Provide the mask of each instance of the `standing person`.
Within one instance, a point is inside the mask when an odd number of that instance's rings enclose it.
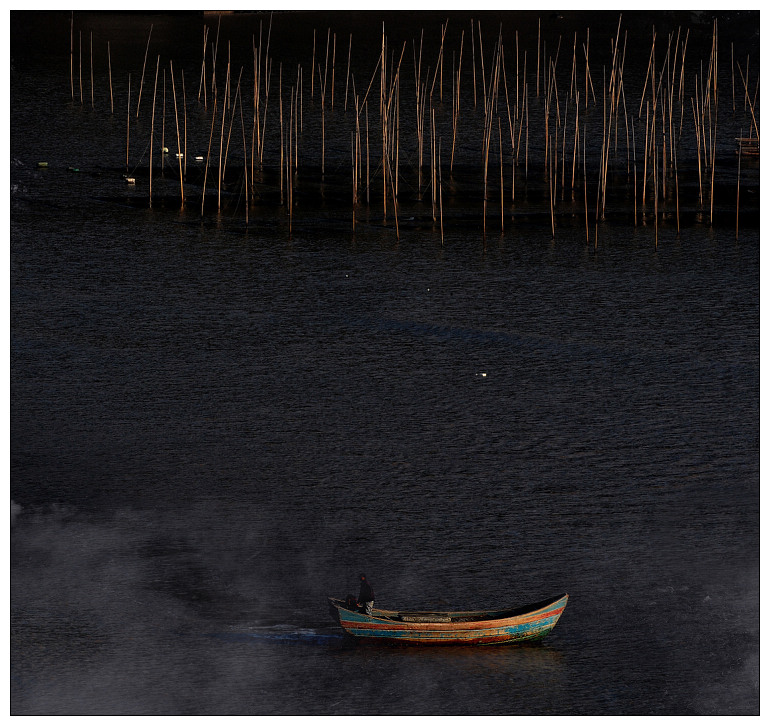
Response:
[[[358,599],[358,604],[361,609],[360,612],[371,616],[375,597],[373,588],[367,580],[366,575],[362,573],[359,575],[360,583],[360,589]]]

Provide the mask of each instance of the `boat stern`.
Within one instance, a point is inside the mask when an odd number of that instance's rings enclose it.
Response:
[[[337,624],[341,624],[340,621],[340,616],[339,609],[342,605],[341,601],[334,598],[328,597],[329,612],[332,618]]]

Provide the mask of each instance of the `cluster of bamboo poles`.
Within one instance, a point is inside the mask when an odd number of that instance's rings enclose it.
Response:
[[[589,60],[589,27],[582,42],[574,32],[568,88],[559,87],[558,72],[562,41],[550,55],[538,27],[534,97],[527,69],[527,49],[521,49],[517,30],[513,59],[507,62],[501,25],[490,55],[485,54],[481,22],[471,20],[469,31],[474,110],[462,107],[461,83],[467,28],[459,29],[459,53],[452,52],[450,124],[442,105],[449,20],[441,24],[439,50],[433,65],[424,61],[423,32],[412,42],[416,117],[414,131],[418,199],[430,189],[432,214],[443,235],[443,132],[448,128],[449,173],[453,173],[458,147],[472,140],[466,119],[481,107],[481,170],[484,234],[487,227],[488,206],[499,199],[501,232],[505,228],[507,188],[504,161],[510,159],[510,202],[516,201],[516,178],[529,178],[531,137],[541,143],[552,236],[556,236],[556,211],[560,192],[575,201],[575,191],[582,187],[586,240],[590,240],[589,215],[594,218],[595,241],[607,208],[608,190],[622,165],[633,190],[633,220],[639,223],[639,195],[644,209],[651,197],[657,241],[661,201],[672,199],[679,231],[679,149],[684,130],[694,129],[700,205],[709,207],[709,220],[713,222],[718,130],[718,28],[714,21],[709,61],[694,74],[694,91],[688,96],[686,62],[689,31],[668,34],[663,61],[659,62],[660,40],[654,31],[636,119],[627,101],[624,73],[628,35],[620,20],[610,44],[610,63],[602,68],[601,90],[596,90]],[[226,67],[220,59],[220,30],[205,26],[197,102],[211,115],[201,202],[203,216],[211,159],[217,158],[217,210],[222,208],[222,193],[234,129],[242,144],[244,197],[247,224],[256,174],[263,168],[266,139],[278,137],[280,202],[288,211],[290,230],[304,124],[304,69],[300,62],[286,74],[282,62],[277,63],[278,88],[270,90],[276,70],[270,52],[272,14],[265,36],[260,20],[258,39],[252,35],[251,120],[247,124],[242,66],[235,78],[228,41]],[[383,223],[391,214],[398,237],[401,122],[401,77],[406,45],[391,50],[383,23],[380,51],[365,92],[359,95],[351,65],[353,34],[349,35],[343,114],[353,110],[350,138],[353,222],[364,197],[368,206],[376,175],[380,173]],[[166,69],[173,99],[181,199],[184,206],[187,165],[187,100],[183,70],[175,73],[172,60],[161,70],[160,55],[156,56],[150,139],[150,203],[158,80],[162,85],[161,144],[165,150]],[[326,170],[326,116],[334,106],[337,34],[328,28],[325,55],[319,53],[314,32],[309,89],[320,127],[320,164],[322,176]],[[735,67],[743,87],[744,113],[750,113],[750,134],[760,137],[757,118],[758,76],[754,93],[750,93],[748,56],[744,67],[733,59],[733,109],[735,110]],[[378,84],[380,153],[371,155],[369,101]],[[591,167],[587,163],[587,138],[600,119],[602,133]],[[139,117],[153,27],[149,29],[135,110]],[[132,76],[128,76],[126,169],[129,164]],[[71,23],[70,86],[75,101],[75,31]],[[83,104],[82,33],[78,31],[80,100]],[[589,167],[596,182],[595,204],[589,213]],[[531,110],[543,118],[542,138],[531,125]],[[114,109],[109,42],[107,47],[111,113]],[[91,34],[91,94],[93,106],[93,42]],[[510,84],[507,71],[516,68]]]

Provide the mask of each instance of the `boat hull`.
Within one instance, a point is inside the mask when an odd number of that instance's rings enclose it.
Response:
[[[568,596],[565,594],[527,607],[500,611],[467,611],[420,613],[409,613],[394,611],[374,610],[372,616],[345,608],[343,601],[330,598],[330,609],[334,618],[349,635],[361,641],[419,645],[506,645],[538,641],[547,636],[557,623],[567,604]]]

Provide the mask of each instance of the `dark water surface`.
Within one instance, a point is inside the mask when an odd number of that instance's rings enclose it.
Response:
[[[438,231],[405,224],[400,239],[372,213],[352,235],[349,222],[315,207],[298,217],[290,240],[283,211],[266,209],[248,228],[233,216],[118,204],[107,167],[120,165],[121,125],[70,104],[67,65],[45,73],[42,60],[14,60],[11,117],[11,492],[16,520],[11,534],[11,711],[16,714],[758,714],[759,704],[759,229],[702,224],[662,226],[657,246],[652,227],[605,224],[588,246],[579,223],[551,238],[549,225],[532,223],[482,237],[478,224]],[[370,575],[381,607],[487,608],[521,604],[568,591],[571,600],[557,628],[541,646],[514,648],[381,648],[350,645],[327,615],[326,596],[354,593],[359,570]],[[102,160],[93,175],[66,172],[76,158]]]

